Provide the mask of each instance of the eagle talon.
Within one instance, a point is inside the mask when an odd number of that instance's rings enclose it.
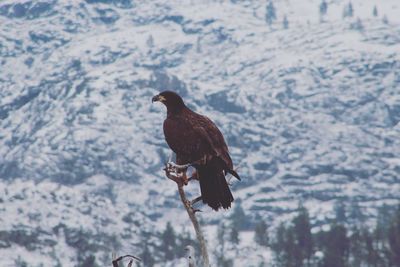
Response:
[[[186,169],[192,166],[192,164],[191,163],[182,165],[179,165],[171,161],[170,161],[166,164],[168,165],[172,168],[176,170],[184,171],[188,170]]]
[[[169,161],[164,169],[169,175],[172,175],[176,178],[182,180],[178,183],[181,185],[188,185],[188,182],[192,179],[189,179],[193,177],[188,178],[186,173],[187,169],[187,168],[191,166],[191,164],[181,165],[179,165],[171,161]]]
[[[188,182],[189,180],[186,174],[186,173],[185,171],[182,175],[182,180],[184,185],[188,185]]]
[[[194,171],[190,177],[189,176],[188,181],[196,180],[200,180],[199,179],[197,171]]]
[[[184,202],[186,202],[186,206],[195,214],[197,212],[203,212],[199,209],[197,209],[193,207],[193,204],[197,202],[198,200],[197,199],[199,198],[194,199],[197,200],[196,202],[191,201],[187,200]]]

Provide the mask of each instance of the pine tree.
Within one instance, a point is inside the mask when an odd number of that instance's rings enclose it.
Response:
[[[353,6],[351,2],[349,2],[348,7],[348,15],[349,17],[353,17],[354,11]]]
[[[201,41],[200,37],[198,37],[196,41],[196,51],[197,53],[201,53],[202,52]]]
[[[262,246],[268,246],[268,237],[267,226],[264,220],[260,220],[255,226],[255,228],[254,239],[256,243]]]
[[[232,225],[232,226],[230,230],[230,241],[234,244],[239,244],[240,241],[239,236],[239,232],[237,228]]]
[[[389,265],[390,249],[388,243],[388,236],[389,228],[392,222],[393,213],[392,208],[388,205],[384,204],[384,205],[378,208],[378,212],[377,221],[376,227],[372,237],[370,238],[374,241],[371,241],[376,253],[377,254],[375,259],[372,259],[371,266],[387,266]],[[374,262],[378,262],[375,265]]]
[[[289,27],[289,23],[286,15],[284,15],[283,22],[283,27],[284,29],[288,29]]]
[[[28,263],[26,261],[22,260],[21,256],[18,256],[16,260],[14,262],[14,266],[19,267],[28,267]]]
[[[275,239],[271,242],[271,248],[274,253],[275,258],[278,263],[284,261],[285,255],[284,251],[286,238],[286,228],[284,224],[282,222],[278,227],[276,231]]]
[[[400,207],[399,205],[398,209],[394,215],[388,230],[388,237],[390,252],[390,261],[392,266],[400,267]]]
[[[374,17],[378,17],[378,10],[376,4],[373,9],[373,15]]]
[[[81,267],[97,267],[98,265],[96,264],[96,260],[94,255],[89,255],[89,256],[85,258],[85,260],[78,266]]]
[[[387,25],[388,23],[389,25],[389,21],[387,16],[385,15],[384,14],[382,21],[383,23]]]
[[[301,264],[305,260],[310,261],[313,251],[313,243],[311,231],[311,227],[309,215],[307,210],[301,204],[299,208],[299,213],[293,220],[294,230],[296,243],[297,245],[297,249],[300,253],[297,260],[297,264]]]
[[[223,249],[225,244],[226,229],[225,225],[222,221],[222,224],[221,222],[217,229],[217,239],[219,244]]]
[[[364,245],[365,251],[365,255],[362,257],[364,258],[367,265],[372,266],[384,266],[384,265],[380,256],[379,249],[378,240],[375,239],[375,237],[374,233],[370,233],[367,229],[363,229],[361,235],[362,233],[362,238]]]
[[[287,228],[286,229],[284,247],[285,256],[282,262],[283,266],[292,267],[302,266],[301,251],[298,246],[296,242],[296,234],[293,227],[289,227]]]
[[[268,25],[272,25],[272,24],[277,18],[276,14],[276,10],[274,6],[272,1],[269,1],[269,2],[266,7],[266,21]]]
[[[384,204],[384,205],[378,208],[377,223],[375,233],[376,237],[374,237],[378,240],[383,240],[386,236],[388,229],[389,224],[390,226],[392,214],[391,211],[390,206],[386,204]]]
[[[373,234],[364,227],[359,228],[357,227],[352,229],[352,233],[349,238],[350,244],[350,260],[351,258],[350,266],[385,266],[381,260],[379,254]]]
[[[359,204],[356,200],[353,199],[351,202],[350,210],[349,214],[349,218],[350,218],[352,223],[355,224],[362,222],[365,220],[365,216],[363,213],[361,208]],[[358,29],[357,26],[353,26],[354,29]],[[363,24],[360,21],[361,25]]]
[[[303,266],[302,254],[302,250],[299,246],[296,235],[295,228],[292,226],[286,226],[282,223],[278,228],[275,240],[271,243],[271,247],[274,253],[277,266],[281,267],[292,267]]]
[[[148,243],[146,242],[145,241],[142,249],[142,253],[140,254],[140,258],[144,266],[149,267],[150,267],[154,266],[155,262],[155,260],[152,255],[148,246]]]
[[[321,18],[327,14],[328,6],[327,2],[324,0],[322,0],[321,4],[320,2],[319,10],[320,16]]]
[[[149,48],[153,48],[154,46],[154,39],[152,35],[150,35],[146,41],[146,43]]]
[[[356,18],[358,19],[353,23],[351,25],[351,29],[352,29],[362,32],[364,31],[364,26],[360,18]],[[359,217],[354,217],[356,218],[361,221],[362,221],[364,216],[363,215],[360,209],[361,214],[360,212]]]
[[[352,260],[351,265],[352,266],[362,266],[363,259],[365,254],[362,237],[361,230],[357,228],[354,228],[350,237],[349,236],[350,244],[350,252]]]
[[[239,199],[235,205],[233,212],[230,218],[232,222],[232,227],[236,228],[238,230],[245,230],[248,228],[246,215],[241,205],[241,201],[240,203]]]
[[[344,18],[349,17],[353,17],[354,11],[353,6],[351,2],[350,2],[346,5],[345,6],[343,12],[343,16]]]
[[[176,245],[176,236],[173,228],[170,222],[168,222],[164,231],[161,236],[161,245],[160,250],[163,254],[165,260],[171,260],[175,258],[175,254],[176,250],[175,251]]]
[[[343,202],[341,201],[336,201],[334,205],[335,219],[337,223],[341,224],[347,222],[346,209],[346,208]]]
[[[348,266],[347,263],[349,252],[349,240],[347,236],[347,229],[342,225],[332,224],[329,232],[325,233],[323,239],[323,245],[324,255],[322,267],[335,267],[339,266],[343,267]]]
[[[215,257],[216,255],[217,266],[228,267],[234,266],[233,265],[233,261],[230,259],[226,259],[225,254],[225,241],[227,232],[226,227],[224,223],[221,223],[218,228],[217,231],[217,236],[218,244],[215,251],[214,250]]]

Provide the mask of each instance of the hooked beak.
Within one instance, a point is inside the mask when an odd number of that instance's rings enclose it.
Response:
[[[156,101],[163,102],[166,100],[164,96],[158,95],[157,95],[152,98],[152,102],[158,102]]]

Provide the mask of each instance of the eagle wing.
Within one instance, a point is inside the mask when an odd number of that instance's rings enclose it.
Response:
[[[177,159],[177,164],[184,164],[191,163],[199,159],[208,152],[201,135],[195,130],[189,120],[183,117],[179,116],[180,117],[168,117],[164,122],[164,131],[165,139],[169,147],[176,153]]]
[[[185,164],[194,162],[204,158],[208,159],[214,157],[220,158],[224,163],[227,169],[232,170],[233,166],[232,161],[229,155],[229,151],[222,134],[214,123],[206,117],[189,110],[178,116],[168,117],[164,122],[164,130],[165,138],[169,146],[177,155],[177,164]]]
[[[223,161],[229,169],[233,169],[233,164],[229,154],[229,151],[223,136],[219,129],[217,127],[214,122],[211,121],[208,117],[196,114],[199,116],[199,120],[198,120],[200,127],[195,127],[198,132],[207,139],[208,143],[209,143],[213,153],[213,156],[216,156],[223,160]]]

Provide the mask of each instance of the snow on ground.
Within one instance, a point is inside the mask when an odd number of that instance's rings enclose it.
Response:
[[[43,230],[56,244],[53,248],[66,267],[75,264],[76,251],[67,244],[78,230],[108,236],[117,235],[130,237],[119,250],[129,252],[139,247],[139,227],[160,232],[168,221],[187,229],[187,218],[181,207],[175,186],[163,177],[162,166],[170,153],[162,138],[163,107],[150,104],[152,95],[164,89],[178,90],[193,109],[212,118],[224,133],[243,181],[232,181],[234,194],[245,210],[250,221],[259,216],[268,221],[272,230],[280,222],[290,220],[301,201],[309,209],[314,225],[323,226],[333,215],[333,207],[337,200],[356,201],[368,216],[373,219],[376,208],[384,204],[394,205],[399,199],[398,160],[400,108],[399,93],[400,31],[399,4],[397,0],[374,1],[353,0],[354,17],[342,19],[343,8],[348,1],[329,1],[328,12],[322,23],[318,11],[319,1],[274,1],[279,19],[269,27],[265,22],[265,4],[258,1],[151,1],[147,2],[115,1],[40,1],[48,4],[40,7],[37,1],[6,1],[0,2],[0,178],[0,231],[11,231],[16,229]],[[254,264],[271,260],[271,253],[252,244],[251,232],[242,232],[240,250],[231,249],[238,267],[251,257]],[[35,258],[33,263],[49,266],[52,252],[43,240],[37,250],[29,251],[15,244],[1,249],[6,253],[16,250],[15,257],[1,264],[10,265],[17,256]],[[212,244],[215,223],[230,216],[232,211],[216,213],[203,206],[201,218],[206,225],[207,236]],[[199,194],[198,185],[189,188],[191,198]],[[289,29],[283,30],[282,23],[284,14],[289,20]],[[66,224],[64,231],[52,232],[60,224]],[[379,16],[374,18],[371,11],[376,4]],[[98,255],[99,262],[108,262],[107,256]],[[355,28],[358,17],[364,29]],[[185,262],[181,261],[168,264],[179,266]],[[388,24],[382,21],[386,14]]]

